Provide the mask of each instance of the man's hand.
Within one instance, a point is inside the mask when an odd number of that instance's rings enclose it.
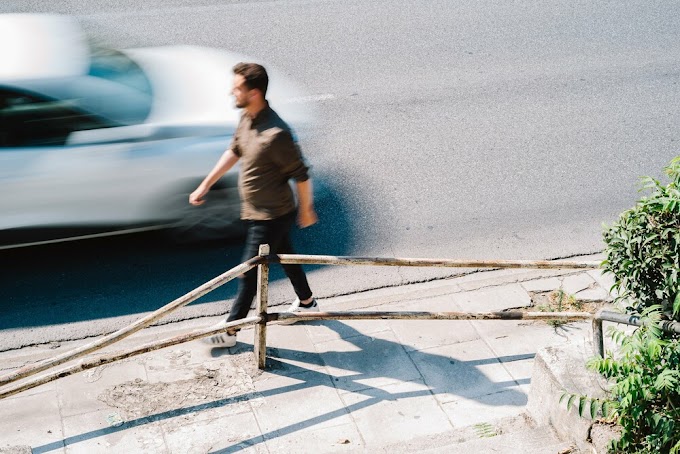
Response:
[[[197,206],[202,205],[205,201],[204,197],[209,190],[202,185],[198,185],[200,186],[189,195],[189,201],[192,205]]]
[[[313,207],[309,207],[305,208],[300,208],[298,214],[298,224],[300,228],[305,228],[313,225],[318,222],[318,217]]]
[[[230,169],[234,166],[240,157],[236,155],[230,147],[229,149],[225,151],[209,174],[189,196],[189,203],[195,206],[201,205],[206,202],[203,198],[209,191],[212,186]]]

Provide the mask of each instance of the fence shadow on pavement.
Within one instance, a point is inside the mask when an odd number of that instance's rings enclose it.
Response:
[[[218,453],[238,452],[258,444],[294,433],[378,404],[382,402],[443,395],[447,394],[472,400],[480,400],[486,396],[495,395],[494,399],[484,401],[486,405],[525,406],[527,397],[518,387],[528,383],[528,379],[493,382],[478,368],[486,366],[534,358],[533,354],[502,357],[485,357],[472,360],[460,360],[452,356],[446,356],[420,351],[407,351],[402,344],[375,336],[369,338],[346,323],[331,321],[308,322],[312,326],[329,329],[342,336],[342,340],[352,345],[350,351],[305,352],[289,349],[272,347],[268,348],[267,369],[270,374],[293,378],[300,382],[263,391],[255,391],[203,404],[179,408],[127,421],[118,427],[109,427],[65,438],[61,441],[33,448],[33,453],[45,453],[66,446],[161,421],[237,404],[246,400],[271,397],[322,386],[333,388],[340,392],[360,395],[363,400],[326,411],[316,415],[238,442],[231,446],[211,452]],[[240,342],[234,349],[213,349],[213,357],[228,356],[252,350],[253,345]],[[378,386],[388,386],[406,382],[419,384],[421,389],[402,392],[391,392]],[[335,375],[328,370],[343,370],[343,375]],[[378,380],[382,385],[370,386],[369,382]]]

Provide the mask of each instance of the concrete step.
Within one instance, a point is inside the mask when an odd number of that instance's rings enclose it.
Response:
[[[542,454],[577,454],[581,452],[568,442],[561,442],[550,427],[535,427],[531,419],[523,414],[518,416],[505,418],[488,423],[464,427],[448,432],[426,437],[415,438],[399,445],[383,446],[377,449],[371,449],[370,452],[389,453],[410,453],[415,452],[433,454],[469,454],[503,453]]]
[[[506,453],[539,454],[575,454],[579,453],[572,442],[560,442],[553,433],[551,427],[539,427],[510,433],[472,440],[462,443],[446,446],[441,446],[421,452],[431,454],[439,453],[456,454],[465,454],[472,453],[476,454],[497,453],[502,454]]]

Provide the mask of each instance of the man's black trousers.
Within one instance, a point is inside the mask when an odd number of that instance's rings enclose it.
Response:
[[[248,230],[243,259],[245,261],[258,255],[260,244],[269,244],[271,254],[294,254],[290,239],[290,231],[295,222],[297,211],[272,220],[260,221],[248,221]],[[238,296],[232,306],[227,321],[239,320],[246,317],[257,292],[257,267],[248,272],[240,279]],[[312,293],[309,287],[306,276],[301,265],[282,265],[285,273],[291,282],[298,298],[303,301],[311,297]]]

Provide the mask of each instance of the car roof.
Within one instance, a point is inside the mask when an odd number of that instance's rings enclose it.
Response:
[[[89,47],[86,38],[77,22],[72,17],[50,14],[0,14],[0,62],[0,80],[30,78],[73,76],[86,73],[89,66]]]

